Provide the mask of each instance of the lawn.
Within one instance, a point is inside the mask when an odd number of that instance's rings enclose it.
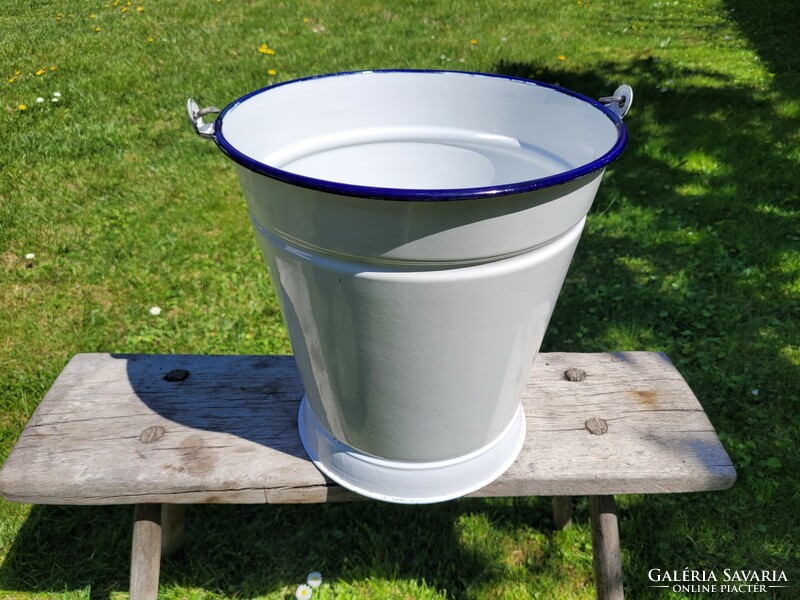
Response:
[[[627,597],[669,599],[702,597],[649,588],[649,569],[782,569],[790,587],[754,597],[800,597],[800,202],[800,41],[794,0],[638,0],[365,2],[123,1],[2,1],[0,9],[0,461],[6,457],[34,409],[70,357],[79,352],[289,353],[290,345],[254,238],[231,162],[192,132],[185,116],[186,96],[221,107],[254,88],[312,74],[373,68],[440,68],[510,74],[555,83],[593,97],[608,95],[621,81],[632,85],[637,98],[627,118],[630,146],[605,176],[545,340],[544,351],[654,350],[666,352],[695,391],[738,469],[738,482],[722,493],[618,497]],[[160,593],[166,598],[289,598],[309,571],[320,570],[329,584],[319,598],[594,598],[587,502],[579,500],[573,529],[553,533],[547,498],[454,501],[438,506],[412,507],[372,503],[287,507],[195,506],[188,515],[189,551],[163,563]],[[131,508],[28,507],[0,501],[0,598],[115,598],[127,595]],[[207,527],[191,528],[201,515]]]

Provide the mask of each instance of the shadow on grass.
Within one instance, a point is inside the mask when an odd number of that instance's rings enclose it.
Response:
[[[471,514],[488,515],[489,523],[504,530],[518,530],[522,526],[549,529],[549,503],[532,498],[490,502],[468,498],[439,506],[413,507],[366,502],[331,505],[269,506],[193,505],[187,512],[187,544],[183,551],[162,561],[161,587],[179,585],[229,597],[250,596],[293,590],[311,570],[319,570],[326,577],[346,580],[412,578],[449,593],[450,597],[463,597],[467,588],[489,584],[502,575],[502,567],[487,560],[483,553],[465,549],[459,539],[458,521]],[[128,589],[128,582],[133,508],[129,506],[107,507],[71,507],[35,506],[0,569],[0,589],[55,593],[89,590],[90,598],[103,598]]]
[[[797,50],[797,45],[800,38],[798,31],[798,6],[796,0],[774,0],[768,3],[754,3],[747,0],[724,0],[723,4],[727,7],[731,17],[757,52],[759,57],[767,66],[768,70],[775,75],[774,83],[782,92],[794,97],[800,96],[800,54]]]
[[[92,598],[107,598],[112,591],[127,590],[128,584],[133,508],[128,506],[103,507],[49,506],[34,506],[15,539],[0,568],[0,589],[60,594],[91,588]]]

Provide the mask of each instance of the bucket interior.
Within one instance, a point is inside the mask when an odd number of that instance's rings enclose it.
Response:
[[[218,123],[218,143],[228,155],[256,172],[307,185],[309,179],[350,186],[404,190],[447,190],[497,187],[552,178],[568,180],[600,168],[618,156],[624,145],[624,128],[616,117],[598,103],[563,90],[516,78],[456,72],[379,71],[342,74],[304,79],[259,90],[225,108]]]

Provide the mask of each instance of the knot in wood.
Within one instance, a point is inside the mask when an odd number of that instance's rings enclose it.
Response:
[[[579,382],[584,381],[586,377],[586,373],[582,369],[574,368],[567,368],[564,373],[564,379],[568,381]]]
[[[605,434],[608,430],[608,424],[604,419],[593,417],[585,421],[585,427],[591,434],[596,435],[600,435]]]
[[[184,369],[173,369],[167,373],[164,377],[165,380],[171,382],[178,382],[187,379],[189,375],[189,371]]]
[[[151,426],[141,432],[139,439],[142,443],[150,443],[154,442],[163,437],[165,433],[165,429],[160,426]]]

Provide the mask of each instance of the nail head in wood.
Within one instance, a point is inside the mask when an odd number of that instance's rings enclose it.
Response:
[[[153,426],[147,428],[141,432],[139,436],[139,440],[143,443],[150,443],[154,442],[163,437],[165,432],[165,428],[161,426]]]
[[[585,427],[591,434],[596,435],[602,435],[608,432],[608,424],[604,419],[593,417],[585,421]]]
[[[567,368],[564,373],[564,379],[568,381],[579,382],[584,381],[586,377],[586,373],[582,369],[574,368]]]
[[[187,379],[190,374],[188,370],[182,369],[173,369],[167,373],[164,377],[165,380],[171,382],[178,382]]]

